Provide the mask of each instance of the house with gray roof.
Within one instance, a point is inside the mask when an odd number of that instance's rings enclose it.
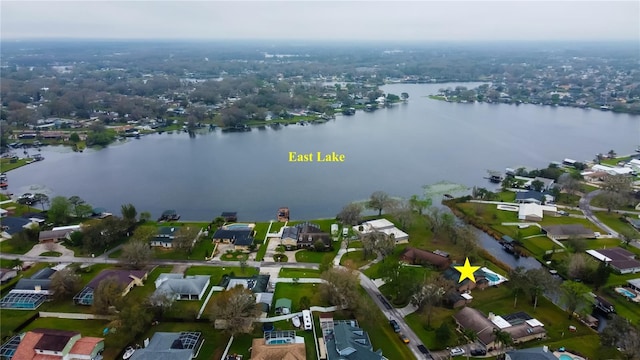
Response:
[[[526,349],[514,350],[506,352],[505,360],[559,360],[549,350],[546,346],[544,347],[539,347]]]
[[[333,330],[325,334],[324,337],[327,353],[327,360],[383,360],[382,350],[374,351],[369,336],[364,330],[360,328],[355,320],[333,320]]]
[[[197,357],[204,342],[204,339],[200,332],[156,332],[151,339],[148,345],[144,348],[136,350],[130,358],[132,360],[189,360]]]
[[[160,294],[166,294],[178,300],[201,300],[203,297],[210,282],[210,275],[198,275],[184,276],[183,274],[169,273],[164,273],[159,275],[155,283],[156,289],[153,295]]]
[[[152,246],[156,246],[166,248],[173,248],[173,241],[178,228],[174,227],[159,227],[156,235],[151,239],[150,244]]]

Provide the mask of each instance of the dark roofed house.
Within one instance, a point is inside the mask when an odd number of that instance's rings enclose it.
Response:
[[[104,348],[104,339],[91,337],[81,337],[80,333],[72,331],[67,331],[52,329],[34,329],[23,334],[20,342],[16,348],[12,358],[14,360],[54,360],[77,359],[96,359],[98,355]]]
[[[43,268],[30,277],[30,279],[50,279],[52,275],[57,271],[51,268]]]
[[[165,294],[177,300],[201,300],[203,297],[210,282],[210,275],[196,275],[184,276],[183,274],[173,273],[164,273],[159,275],[155,282],[156,290],[153,294]]]
[[[218,229],[213,235],[213,241],[216,242],[230,243],[233,244],[236,250],[243,250],[247,251],[254,241],[253,236],[253,230],[249,229]]]
[[[204,342],[201,332],[156,332],[151,339],[148,345],[144,348],[136,350],[130,358],[132,360],[189,360],[198,356],[200,350]]]
[[[631,218],[627,218],[629,219],[627,220],[631,226],[635,228],[636,230],[640,231],[640,219]]]
[[[477,333],[479,339],[488,349],[495,346],[495,340],[494,329],[499,329],[509,334],[515,344],[538,339],[542,339],[546,337],[546,331],[543,324],[539,321],[530,317],[527,313],[521,312],[501,317],[490,313],[488,317],[476,309],[465,307],[453,316],[460,328],[472,330]]]
[[[541,203],[545,200],[545,196],[543,193],[536,191],[525,191],[521,192],[516,192],[516,197],[515,202],[518,203],[528,203],[543,204]]]
[[[327,351],[327,360],[383,360],[382,350],[374,351],[369,337],[366,331],[360,328],[355,320],[334,320],[333,333],[323,335]]]
[[[295,225],[299,230],[297,241],[297,248],[310,248],[314,247],[315,242],[319,240],[323,242],[325,250],[329,250],[332,246],[332,239],[330,234],[322,231],[319,225],[307,222],[299,224]]]
[[[24,278],[19,280],[11,291],[0,300],[0,307],[11,309],[35,309],[40,306],[43,302],[51,299],[52,293],[50,289],[51,282],[50,278],[55,271],[54,269],[46,268],[39,271],[30,278]]]
[[[222,211],[221,216],[227,222],[236,222],[237,220],[237,212],[223,212]]]
[[[72,338],[77,338],[76,340],[80,338],[80,333],[71,331],[56,330],[48,329],[35,329],[31,332],[43,334],[34,347],[37,353],[39,349],[41,351],[62,352]]]
[[[157,246],[165,248],[171,248],[173,245],[173,240],[175,239],[175,235],[178,230],[178,227],[161,227],[157,229],[158,233],[152,238],[150,242],[150,246]]]
[[[102,281],[109,278],[115,279],[123,288],[122,296],[124,296],[135,286],[144,286],[143,282],[147,277],[147,272],[143,270],[111,270],[107,269],[102,271],[91,280],[74,298],[74,302],[79,305],[92,305],[94,292]]]
[[[446,268],[451,265],[451,260],[444,256],[436,254],[432,252],[420,249],[409,247],[407,247],[404,251],[400,257],[400,261],[410,264],[415,265],[431,265],[441,270]]]
[[[485,316],[478,310],[469,307],[465,307],[453,316],[453,317],[460,328],[473,330],[477,334],[478,340],[482,342],[487,347],[495,347],[495,342],[494,344],[495,337],[493,333],[494,329],[500,329],[495,325]]]
[[[635,254],[619,247],[614,248],[593,250],[587,250],[586,252],[600,261],[604,262],[619,273],[624,274],[640,272],[640,262],[635,258]]]
[[[566,224],[562,225],[558,225],[542,226],[542,232],[546,234],[549,238],[557,240],[567,239],[571,237],[584,238],[595,238],[595,233],[590,229],[581,224]]]
[[[31,226],[35,223],[28,219],[17,217],[3,217],[1,223],[0,222],[1,228],[1,232],[0,236],[5,239],[9,239],[17,233],[22,231],[27,228]]]
[[[455,285],[456,289],[461,293],[472,290],[476,288],[483,289],[489,286],[489,281],[487,280],[485,272],[479,269],[474,272],[475,282],[471,281],[470,279],[466,278],[461,282],[459,282],[460,276],[460,272],[451,266],[442,273],[443,277],[447,279],[452,281]]]
[[[549,351],[547,347],[537,347],[535,348],[523,349],[517,350],[513,350],[506,352],[505,356],[505,360],[558,360],[558,358],[554,356],[552,352]]]
[[[297,248],[298,237],[300,230],[298,227],[292,226],[288,226],[282,229],[281,241],[281,245],[283,245],[287,250],[291,250]]]

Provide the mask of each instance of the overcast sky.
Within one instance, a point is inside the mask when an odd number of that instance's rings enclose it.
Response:
[[[496,40],[640,40],[640,1],[489,1],[421,1],[399,2],[363,1],[201,1],[13,1],[1,0],[0,5],[1,39],[64,38],[138,39],[241,39],[358,40],[453,41]]]

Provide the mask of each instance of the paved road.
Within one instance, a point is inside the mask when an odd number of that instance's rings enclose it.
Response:
[[[383,313],[389,320],[393,319],[397,321],[402,333],[408,337],[410,341],[408,345],[411,351],[417,359],[425,359],[426,357],[417,350],[417,345],[422,344],[421,340],[418,337],[405,321],[398,309],[392,307],[389,310],[383,303],[381,299],[382,295],[372,280],[362,273],[359,273],[361,285],[373,300]],[[387,323],[379,325],[382,326],[391,326]],[[396,338],[391,340],[400,342],[400,339]]]
[[[596,196],[601,193],[602,190],[596,190],[586,194],[586,195],[580,198],[579,203],[579,207],[587,219],[597,226],[605,232],[615,237],[619,237],[618,233],[603,223],[593,214],[593,209],[590,205],[591,200]]]

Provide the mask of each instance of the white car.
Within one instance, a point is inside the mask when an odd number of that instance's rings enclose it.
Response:
[[[450,351],[451,356],[458,356],[463,355],[465,354],[465,350],[459,347],[455,347],[457,348],[452,348]]]

